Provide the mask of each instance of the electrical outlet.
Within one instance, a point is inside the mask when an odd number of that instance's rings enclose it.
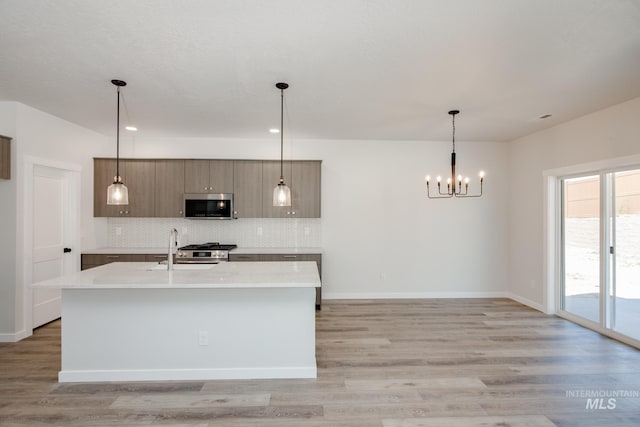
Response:
[[[208,332],[206,331],[201,330],[198,334],[198,342],[200,346],[208,346]]]

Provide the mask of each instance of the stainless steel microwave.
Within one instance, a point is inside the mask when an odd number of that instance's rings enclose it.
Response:
[[[184,196],[184,208],[185,218],[196,219],[233,219],[234,215],[233,198],[233,193],[199,194],[186,194]]]

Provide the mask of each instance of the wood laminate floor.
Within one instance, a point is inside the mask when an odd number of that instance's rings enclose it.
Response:
[[[32,337],[17,343],[0,344],[0,426],[157,426],[374,427],[525,427],[640,426],[640,352],[564,320],[545,315],[507,299],[324,301],[322,311],[317,313],[317,380],[275,380],[57,384],[57,375],[60,365],[60,321],[38,329]]]

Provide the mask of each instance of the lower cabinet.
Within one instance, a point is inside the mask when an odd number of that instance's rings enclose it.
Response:
[[[295,261],[315,261],[317,265],[320,278],[322,280],[322,254],[234,254],[232,251],[229,255],[229,262],[272,262]],[[321,309],[321,288],[316,288],[316,309]]]

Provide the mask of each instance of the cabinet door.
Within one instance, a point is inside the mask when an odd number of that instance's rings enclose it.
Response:
[[[116,172],[116,163],[115,159],[94,159],[94,192],[93,196],[94,200],[94,217],[111,217],[120,216],[119,211],[126,206],[107,205],[107,187],[113,183]],[[120,176],[124,179],[125,185],[129,186],[125,178],[125,166],[124,161],[120,161]]]
[[[185,160],[155,160],[155,217],[183,217],[185,180]]]
[[[11,138],[0,135],[0,178],[5,179],[11,179]]]
[[[321,214],[321,162],[317,161],[293,161],[291,175],[292,185],[292,200],[291,215],[295,217],[306,218],[320,218]]]
[[[229,256],[229,262],[257,262],[262,261],[264,260],[264,256],[260,254],[236,254],[230,253]]]
[[[129,194],[129,205],[124,207],[125,216],[136,217],[153,217],[155,206],[155,160],[125,160],[126,169],[126,178],[125,185],[127,185]]]
[[[185,160],[184,187],[184,193],[208,193],[209,191],[210,176],[209,169],[209,160]]]
[[[209,172],[210,176],[209,187],[209,192],[214,193],[234,193],[234,160],[211,160],[209,163]]]
[[[262,189],[263,161],[238,160],[234,162],[234,209],[236,218],[258,218],[262,217],[262,206],[263,200]]]
[[[262,217],[267,218],[285,218],[291,216],[292,206],[287,206],[283,207],[279,206],[273,206],[273,191],[279,181],[281,169],[280,168],[280,161],[263,161],[262,190],[263,209],[262,213]],[[285,183],[292,190],[291,173],[291,161],[286,161],[283,165],[283,172]]]

